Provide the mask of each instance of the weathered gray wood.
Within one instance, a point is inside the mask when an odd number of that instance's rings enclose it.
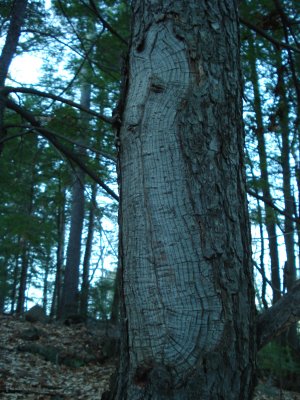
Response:
[[[132,400],[195,399],[250,399],[252,394],[255,345],[254,322],[254,310],[249,237],[243,171],[243,143],[237,9],[235,1],[135,0],[133,4],[133,33],[129,56],[128,77],[129,84],[119,141],[119,156],[121,189],[120,222],[121,235],[120,252],[123,282],[124,319],[126,323],[122,346],[122,355],[116,391],[111,398]]]

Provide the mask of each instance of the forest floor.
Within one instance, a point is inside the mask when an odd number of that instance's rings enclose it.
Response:
[[[0,315],[0,399],[9,400],[100,400],[103,392],[108,389],[110,378],[115,369],[116,358],[111,356],[112,349],[107,350],[107,338],[102,329],[87,327],[82,324],[76,324],[69,326],[54,323],[50,324],[43,324],[39,322],[32,323],[12,316]],[[281,391],[275,387],[260,383],[256,390],[255,400],[269,400],[273,399],[290,400],[300,400],[300,393]]]

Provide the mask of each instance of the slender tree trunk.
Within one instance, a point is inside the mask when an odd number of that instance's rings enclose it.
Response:
[[[12,3],[11,17],[5,42],[0,57],[0,87],[4,86],[6,80],[10,65],[15,54],[21,32],[21,28],[23,24],[25,16],[28,0],[14,0]],[[4,121],[5,99],[0,94],[0,140],[5,136],[4,125]],[[0,155],[2,151],[3,145],[0,143]]]
[[[286,97],[283,73],[283,67],[279,58],[278,60],[277,71],[278,79],[277,90],[278,88],[279,102],[278,111],[279,123],[281,130],[282,143],[281,160],[283,175],[283,191],[286,215],[284,218],[284,238],[287,258],[286,277],[286,289],[290,290],[294,284],[296,279],[296,269],[294,247],[294,224],[292,220],[294,213],[294,202],[291,187],[290,151],[290,144],[288,118],[289,114],[287,98]]]
[[[18,298],[17,302],[16,313],[19,314],[23,313],[24,309],[25,301],[25,296],[27,284],[28,266],[29,266],[28,259],[28,250],[25,241],[22,245],[21,262],[21,267],[20,282],[18,292]]]
[[[81,169],[76,169],[76,179],[74,183],[72,196],[71,224],[67,252],[67,257],[64,280],[62,296],[61,310],[60,314],[63,319],[71,315],[78,314],[79,312],[79,294],[78,290],[79,282],[80,254],[81,256],[81,240],[84,218],[84,173]],[[81,90],[81,99],[80,104],[86,108],[90,108],[91,86],[89,83],[83,83]],[[83,116],[83,128],[87,129],[86,121]],[[83,138],[84,129],[81,133],[81,141]],[[80,149],[81,153],[84,154],[84,150]]]
[[[233,1],[222,0],[198,1],[166,1],[134,0],[133,5],[133,32],[127,69],[128,88],[119,136],[120,206],[120,265],[122,277],[123,327],[121,358],[116,387],[110,398],[117,400],[187,400],[250,399],[252,395],[255,358],[254,295],[252,277],[249,232],[243,169],[243,141],[237,4]]]
[[[59,312],[60,312],[61,299],[62,281],[62,275],[64,260],[65,238],[65,230],[66,226],[65,215],[66,189],[61,185],[61,179],[59,176],[59,186],[58,188],[60,201],[58,206],[57,215],[57,235],[58,239],[56,255],[56,268],[55,283],[50,314],[51,318],[55,317],[60,318]]]
[[[82,282],[81,290],[80,315],[85,319],[88,313],[88,306],[89,284],[89,275],[92,247],[94,233],[95,217],[95,213],[97,190],[97,185],[94,183],[92,187],[92,191],[90,207],[88,227],[88,231],[86,243],[85,252],[83,263],[83,267]]]
[[[254,224],[259,224],[260,241],[261,245],[260,250],[260,258],[259,271],[261,275],[262,286],[261,291],[261,299],[258,300],[260,304],[262,304],[264,309],[268,309],[268,303],[266,299],[266,295],[267,281],[265,269],[265,255],[264,232],[264,222],[265,220],[263,216],[263,211],[260,200],[257,199],[257,219],[255,219]],[[254,172],[253,164],[249,155],[247,149],[245,149],[247,155],[248,163],[249,163],[253,182],[255,182],[253,189],[258,196],[259,194],[257,182],[257,178]],[[253,259],[254,265],[256,265],[254,261]],[[259,294],[256,295],[259,296]]]
[[[251,80],[253,85],[254,97],[254,108],[257,126],[256,133],[258,144],[259,163],[261,175],[261,189],[264,197],[267,201],[272,202],[272,199],[269,180],[269,175],[267,165],[267,159],[265,139],[264,134],[265,130],[264,128],[260,94],[259,87],[258,76],[256,66],[255,48],[253,43],[253,39],[249,37],[249,51],[250,55],[249,60],[250,60]],[[265,223],[268,237],[271,266],[271,278],[273,294],[273,305],[281,296],[280,273],[277,238],[276,227],[276,216],[273,209],[265,203]]]
[[[17,291],[18,274],[19,268],[19,255],[16,255],[15,260],[15,262],[13,274],[13,281],[11,295],[11,310],[10,310],[12,314],[15,312],[15,307]]]
[[[2,257],[4,258],[0,261],[0,313],[3,313],[5,308],[5,304],[8,293],[8,261],[6,257]]]
[[[291,188],[290,148],[289,127],[288,120],[289,114],[289,110],[283,73],[283,68],[280,54],[278,52],[277,59],[277,71],[278,81],[277,85],[279,100],[278,112],[279,124],[281,129],[282,145],[281,160],[283,175],[283,191],[285,207],[284,228],[284,239],[286,251],[286,262],[284,270],[285,289],[290,292],[296,281],[296,266],[294,242],[294,225],[292,218],[294,215],[294,201]],[[293,325],[289,330],[287,334],[288,344],[295,349],[299,346],[297,334],[297,325]]]
[[[48,281],[50,266],[51,257],[49,253],[48,253],[46,261],[45,269],[44,273],[43,288],[43,308],[45,312],[47,311],[48,295],[49,286]]]
[[[18,296],[16,312],[19,314],[24,311],[25,300],[25,296],[27,285],[27,281],[29,265],[29,255],[30,245],[26,238],[20,237],[21,253],[21,267],[20,282],[18,292]],[[32,215],[33,211],[35,191],[34,187],[35,181],[35,171],[36,165],[32,164],[31,178],[29,181],[30,189],[29,187],[29,192],[27,200],[27,204],[25,203],[25,207],[24,211],[29,218]]]
[[[295,167],[295,173],[297,188],[298,195],[298,199],[294,198],[295,208],[295,216],[299,219],[297,223],[296,224],[296,228],[298,240],[297,242],[298,252],[298,257],[299,273],[300,271],[300,161],[298,161]],[[299,147],[299,154],[300,152],[300,141],[298,145]],[[298,206],[297,208],[297,204],[298,202]],[[295,159],[297,159],[296,156]],[[299,135],[300,137],[300,132]]]
[[[78,313],[79,298],[78,297],[79,271],[81,247],[81,239],[84,215],[84,194],[83,173],[77,171],[78,177],[77,175],[73,186],[72,199],[71,224],[67,250],[67,256],[64,279],[62,295],[61,310],[60,314],[62,318],[64,318]]]
[[[112,304],[111,309],[111,319],[110,317],[111,322],[117,324],[119,323],[120,315],[120,304],[121,284],[121,277],[122,279],[121,272],[121,268],[117,267],[116,277],[115,279],[114,292]]]

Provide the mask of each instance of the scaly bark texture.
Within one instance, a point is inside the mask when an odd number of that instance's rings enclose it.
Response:
[[[112,398],[134,400],[197,399],[250,399],[252,391],[255,346],[253,293],[250,256],[250,248],[242,160],[243,146],[237,5],[235,1],[161,0],[134,0],[133,5],[133,29],[128,68],[128,89],[119,140],[119,156],[121,195],[120,216],[120,254],[122,273],[123,316],[125,325],[122,347],[122,355],[116,388]]]

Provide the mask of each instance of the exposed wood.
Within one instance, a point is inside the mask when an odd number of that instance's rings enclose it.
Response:
[[[118,384],[111,398],[115,400],[166,399],[171,400],[250,399],[252,395],[255,352],[254,329],[254,302],[243,168],[243,133],[241,123],[241,85],[239,65],[238,22],[236,3],[231,1],[159,1],[137,0],[133,2],[133,33],[127,72],[128,87],[119,138],[119,149],[121,193],[120,216],[120,247],[124,328]]]

